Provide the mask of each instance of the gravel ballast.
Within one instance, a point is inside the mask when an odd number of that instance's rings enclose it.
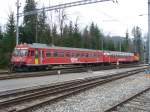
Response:
[[[81,93],[77,95],[70,97],[60,101],[53,104],[44,106],[36,110],[33,111],[36,112],[102,112],[110,107],[115,104],[129,97],[134,94],[139,92],[139,91],[143,90],[149,86],[150,86],[150,78],[146,77],[145,77],[144,73],[139,73],[139,74],[114,81],[97,87]]]

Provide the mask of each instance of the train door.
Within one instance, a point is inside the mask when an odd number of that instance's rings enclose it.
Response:
[[[42,50],[39,50],[39,64],[42,64],[43,58],[43,54]]]
[[[35,64],[39,64],[39,59],[38,58],[39,54],[38,53],[38,49],[35,49]]]
[[[43,54],[42,50],[35,49],[35,64],[42,64],[43,58]]]

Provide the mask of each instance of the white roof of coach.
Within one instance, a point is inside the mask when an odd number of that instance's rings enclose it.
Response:
[[[133,56],[135,54],[133,53],[124,52],[112,51],[104,51],[105,56],[106,55],[110,55],[121,56]]]
[[[64,47],[52,46],[47,45],[47,44],[33,43],[34,44],[29,44],[30,47],[35,48],[53,48],[57,49],[70,50],[74,50],[87,51],[92,51],[90,50],[95,51],[104,52],[104,54],[109,55],[113,55],[126,56],[132,56],[135,54],[133,53],[122,52],[114,51],[109,51],[95,50],[91,49],[77,48]]]
[[[53,48],[57,49],[70,50],[77,50],[84,51],[82,50],[87,51],[92,51],[90,50],[95,51],[101,51],[99,50],[87,49],[81,48],[77,48],[65,47],[51,46],[47,45],[47,44],[33,43],[34,44],[29,44],[30,47],[35,48]]]

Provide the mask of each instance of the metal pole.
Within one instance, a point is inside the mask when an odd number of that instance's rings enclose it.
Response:
[[[38,20],[37,15],[36,13],[36,37],[35,41],[37,44],[38,40],[38,30],[37,32],[38,28],[38,22],[37,18]]]
[[[122,48],[121,42],[121,38],[120,40],[120,53],[122,50],[121,46]]]
[[[103,37],[102,36],[102,47],[101,45],[102,49],[103,52],[104,49],[104,45],[103,47],[104,43]]]
[[[148,0],[148,52],[149,50],[148,55],[148,62],[150,66],[150,0]]]
[[[19,4],[19,0],[17,0],[17,5],[16,3],[17,7],[17,16],[16,14],[17,18],[16,29],[16,45],[18,45],[19,41],[19,25],[18,27],[19,23],[19,11],[20,5]]]

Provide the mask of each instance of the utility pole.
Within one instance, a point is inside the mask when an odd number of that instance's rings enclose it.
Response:
[[[38,18],[36,13],[36,37],[35,41],[37,44],[38,40]]]
[[[53,31],[53,13],[54,12],[50,11],[50,25],[49,23],[50,31],[51,42],[51,46],[54,46],[55,45],[54,41],[54,37],[52,33],[53,33],[52,29]],[[49,1],[49,6],[50,8],[51,4],[50,0]]]
[[[19,41],[19,11],[20,5],[19,0],[17,0],[16,7],[17,5],[17,16],[16,14],[17,18],[16,29],[16,45],[18,45]]]
[[[120,42],[119,49],[121,53],[122,50],[122,42],[120,38]]]
[[[102,38],[101,43],[101,48],[103,52],[104,49],[104,38],[102,36],[101,40]]]
[[[148,0],[148,52],[149,50],[148,55],[148,63],[150,66],[150,0]]]

